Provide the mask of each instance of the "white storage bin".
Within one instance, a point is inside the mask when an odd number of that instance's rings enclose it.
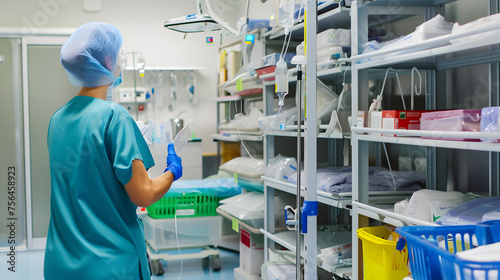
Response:
[[[199,217],[177,218],[177,230],[179,245],[180,248],[193,248],[209,246],[209,245],[218,246],[221,241],[221,232],[222,216],[210,216],[208,217]],[[177,249],[176,233],[175,228],[175,219],[171,218],[167,219],[154,219],[148,216],[144,216],[143,219],[145,239],[154,250],[171,249]]]
[[[251,275],[259,275],[261,272],[261,267],[264,262],[264,240],[262,234],[257,234],[251,233],[245,230],[240,228],[240,268],[246,272]]]

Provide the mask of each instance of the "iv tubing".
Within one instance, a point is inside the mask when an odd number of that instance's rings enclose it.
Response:
[[[239,128],[236,128],[238,132],[239,138],[240,136],[240,141],[243,147],[251,159],[256,160],[251,154],[244,143],[242,137],[241,133]],[[229,119],[231,115],[231,105],[230,103],[229,105]],[[236,104],[236,100],[235,102],[235,108],[237,112]],[[231,101],[229,102],[231,103]],[[267,133],[267,130],[266,131]]]

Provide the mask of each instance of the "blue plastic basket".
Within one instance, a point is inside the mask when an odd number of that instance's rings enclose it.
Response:
[[[500,242],[500,221],[491,221],[475,225],[443,226],[435,227],[413,226],[398,228],[395,231],[402,236],[407,241],[411,272],[415,280],[446,279],[455,280],[459,279],[464,280],[500,280],[500,262],[480,262],[468,261],[458,258],[455,254],[458,252],[470,249],[469,244],[474,244],[477,238],[477,245],[480,246]],[[438,242],[444,243],[446,249],[440,248]],[[482,274],[485,277],[477,277]]]

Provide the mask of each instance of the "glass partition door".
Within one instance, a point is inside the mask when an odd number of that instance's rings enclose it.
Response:
[[[31,43],[27,45],[28,79],[29,121],[30,186],[31,202],[31,221],[32,228],[31,235],[33,239],[33,249],[43,249],[45,245],[50,215],[50,179],[49,160],[47,146],[47,136],[48,126],[52,115],[78,93],[79,89],[71,84],[65,71],[60,62],[60,52],[62,45],[57,43],[52,44],[41,42],[37,43]]]
[[[0,95],[2,99],[0,102],[0,156],[0,251],[9,251],[11,247],[21,248],[26,246],[25,187],[24,154],[23,111],[22,68],[22,47],[20,38],[0,38]]]

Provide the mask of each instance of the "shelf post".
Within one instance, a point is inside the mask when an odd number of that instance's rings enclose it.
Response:
[[[317,164],[317,100],[316,92],[317,84],[317,23],[317,0],[307,0],[306,26],[305,30],[306,34],[306,81],[306,107],[304,141],[305,141],[304,150],[305,180],[306,192],[305,201],[312,202],[317,202],[317,180],[316,176]],[[317,279],[317,216],[310,214],[307,218],[307,232],[305,235],[305,256],[304,260],[305,268],[305,279],[312,280]],[[300,274],[297,274],[297,279],[300,279]]]
[[[500,153],[496,152],[489,152],[489,196],[500,196]],[[500,106],[500,63],[491,63],[489,67],[489,78],[490,82],[489,89],[489,106],[491,107],[496,106]],[[489,0],[489,15],[500,13],[500,5],[499,0]],[[490,47],[490,51],[496,51],[500,48],[496,45]]]
[[[352,133],[351,146],[352,144],[352,199],[359,202],[368,203],[368,142],[359,141],[356,133]],[[353,63],[351,72],[352,86],[352,119],[356,120],[358,109],[368,110],[368,70],[359,70],[356,63]],[[351,30],[357,30],[357,36],[351,36],[352,56],[358,55],[361,47],[368,39],[368,9],[362,5],[358,5],[357,1],[353,1],[351,8]],[[366,222],[366,218],[359,215],[358,206],[354,205],[351,213],[352,217],[352,244],[353,248],[352,253],[353,262],[352,271],[352,279],[356,280],[362,277],[362,264],[359,240],[357,236],[357,229]],[[352,121],[354,127],[356,121]],[[360,100],[359,97],[365,97]]]

